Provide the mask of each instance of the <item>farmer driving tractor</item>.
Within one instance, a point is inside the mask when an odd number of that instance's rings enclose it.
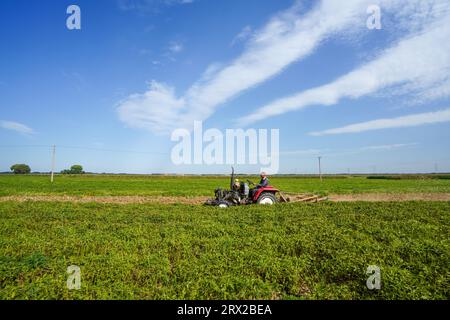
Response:
[[[257,185],[252,189],[250,191],[250,196],[253,197],[253,196],[258,189],[261,188],[267,187],[269,184],[269,180],[266,173],[265,172],[261,172],[260,177],[261,179],[258,185]]]
[[[280,190],[270,185],[266,172],[261,172],[260,177],[260,182],[256,185],[251,181],[244,182],[235,177],[234,169],[232,166],[232,171],[230,179],[230,189],[228,190],[220,188],[216,188],[214,192],[216,197],[208,199],[205,203],[205,205],[210,205],[224,208],[232,206],[255,204],[270,205],[280,202],[290,202],[291,199],[283,195]],[[326,196],[321,198],[318,195],[301,195],[301,198],[296,199],[295,202],[316,202],[327,200]],[[254,185],[254,188],[250,189],[249,185]]]
[[[260,176],[261,178],[260,182],[256,187],[256,188],[265,187],[269,185],[269,180],[265,172],[261,172]]]

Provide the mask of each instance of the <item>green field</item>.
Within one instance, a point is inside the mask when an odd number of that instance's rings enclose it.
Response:
[[[75,204],[46,202],[21,204],[6,202],[0,204],[1,219],[0,223],[1,237],[0,270],[1,299],[255,299],[449,299],[449,221],[450,203],[422,202],[394,203],[346,203],[292,204],[269,207],[241,207],[224,210],[217,208],[175,205],[123,205]],[[79,291],[66,289],[66,267],[73,264],[81,266],[82,286]],[[370,264],[381,267],[382,289],[371,291],[366,288],[366,269]]]
[[[229,177],[178,177],[110,175],[56,176],[55,181],[52,185],[48,176],[42,176],[30,175],[26,176],[0,175],[0,196],[17,195],[81,195],[102,196],[151,195],[174,196],[203,196],[212,195],[215,188],[220,186],[225,187],[229,186]],[[364,177],[347,177],[326,177],[321,183],[318,178],[304,177],[271,177],[271,184],[286,192],[328,194],[371,193],[413,193],[417,192],[428,193],[450,193],[450,179],[432,179],[426,176],[422,176],[418,178],[394,180],[390,179],[368,179]],[[257,183],[257,177],[250,178]],[[249,177],[242,177],[243,181]]]
[[[21,202],[0,201],[0,299],[340,299],[449,299],[450,259],[450,202],[325,202],[313,204],[300,203],[280,204],[270,207],[256,205],[224,209],[186,204],[114,204],[32,201]],[[228,185],[228,177],[87,176],[58,176],[52,186],[46,176],[22,176],[0,175],[0,196],[47,195],[139,195],[188,196],[211,195],[215,187]],[[340,193],[370,193],[374,192],[401,193],[415,192],[450,193],[450,180],[424,177],[395,179],[368,179],[364,177],[325,178],[322,183],[316,178],[272,177],[271,183],[284,190],[293,192]],[[81,267],[81,290],[66,289],[67,268],[70,264]],[[368,265],[378,265],[381,270],[381,290],[369,290],[366,286]]]

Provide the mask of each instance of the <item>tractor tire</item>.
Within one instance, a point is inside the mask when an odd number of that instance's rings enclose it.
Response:
[[[272,205],[276,203],[277,201],[275,194],[269,192],[265,192],[261,194],[257,200],[258,205],[259,204],[266,205]]]

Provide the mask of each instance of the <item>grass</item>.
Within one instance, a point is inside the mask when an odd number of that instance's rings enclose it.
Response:
[[[226,209],[181,205],[141,205],[79,204],[44,202],[2,202],[0,208],[0,299],[301,299],[449,299],[449,224],[450,202],[350,203],[288,204],[269,207],[253,206]],[[366,287],[366,269],[370,264],[381,267],[381,290],[370,291]],[[73,264],[81,267],[81,290],[66,290],[67,267]],[[84,187],[76,188],[69,182],[84,179],[84,186],[96,185],[95,192],[103,189],[89,178],[67,178],[64,182],[66,187],[59,190],[85,190]],[[125,178],[114,191],[126,190],[121,183],[132,185],[133,181]],[[200,184],[202,188],[222,180],[204,179]],[[20,182],[31,181],[44,184],[43,180],[26,177]],[[154,178],[144,178],[136,183],[145,185]]]
[[[56,176],[55,181],[52,185],[48,176],[30,175],[26,176],[0,175],[0,196],[17,195],[72,195],[117,196],[136,195],[149,196],[153,195],[172,196],[205,196],[213,194],[213,190],[218,186],[225,187],[229,186],[229,177],[178,177],[107,175],[97,176],[93,175],[77,176]],[[450,193],[450,179],[426,179],[420,176],[414,179],[368,179],[364,177],[326,177],[322,183],[317,178],[305,177],[271,177],[271,183],[282,190],[288,192],[328,194],[371,193],[378,192],[385,193]],[[253,181],[257,181],[257,178],[253,177]]]

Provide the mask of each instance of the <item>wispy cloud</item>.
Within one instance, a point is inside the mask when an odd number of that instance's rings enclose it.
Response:
[[[315,136],[331,135],[347,133],[356,133],[374,130],[393,128],[411,127],[430,124],[448,122],[450,121],[450,108],[439,111],[416,114],[399,117],[395,118],[374,120],[365,122],[348,125],[343,127],[314,132],[311,132],[310,135]]]
[[[297,158],[311,158],[319,156],[333,157],[334,156],[343,156],[354,155],[368,152],[387,151],[394,150],[402,148],[410,147],[418,145],[418,143],[398,143],[394,144],[366,146],[349,149],[311,149],[299,150],[283,151],[279,154],[287,157],[291,156]]]
[[[323,153],[329,149],[323,150],[325,149],[305,149],[303,150],[296,150],[284,151],[280,152],[280,155],[284,155],[289,156],[289,155],[300,156],[314,156],[319,155]]]
[[[281,150],[280,155],[287,157],[304,158],[310,158],[319,156],[327,152],[331,152],[331,149],[304,149],[302,150],[292,150],[282,151]]]
[[[21,134],[28,135],[32,135],[35,133],[33,129],[23,124],[17,122],[11,121],[0,121],[0,127],[7,130],[11,130],[17,132]]]
[[[181,53],[179,52],[183,51],[184,47],[182,43],[177,41],[174,41],[170,42],[168,49],[172,54]]]
[[[219,106],[247,90],[253,88],[277,75],[290,65],[310,55],[320,44],[336,34],[353,33],[357,30],[364,30],[366,25],[366,8],[373,0],[349,0],[344,2],[339,0],[318,1],[309,12],[301,15],[302,6],[298,3],[287,10],[276,15],[262,28],[255,31],[246,45],[243,53],[233,61],[218,68],[213,73],[209,67],[207,72],[182,95],[175,94],[175,88],[154,81],[147,92],[134,94],[118,104],[117,110],[120,119],[129,127],[145,129],[160,133],[167,133],[175,127],[190,128],[194,120],[204,120],[211,116]],[[306,97],[301,97],[301,105],[320,103],[331,104],[336,102],[342,94],[354,97],[364,94],[366,89],[382,85],[373,82],[374,78],[370,73],[376,70],[380,63],[364,68],[355,75],[345,77],[336,84],[306,93]],[[271,115],[281,113],[298,108],[298,99],[288,99],[287,106],[284,101],[273,104],[243,119],[243,123],[248,123],[262,119]],[[445,33],[437,36],[443,44],[437,53],[425,39],[411,48],[415,49],[426,50],[425,54],[440,61],[445,60],[450,51],[445,48],[449,45]],[[396,10],[411,6],[411,4],[440,2],[444,0],[406,0],[396,1],[378,0],[383,6],[383,13],[395,14]],[[423,70],[427,68],[431,59],[423,59],[419,62],[408,57],[409,64],[405,63],[407,76],[419,78],[423,76]],[[438,75],[446,74],[444,70],[434,72],[437,66],[433,64],[434,68],[430,74],[436,76],[425,84],[435,83]],[[412,54],[403,44],[398,50]],[[392,67],[394,55],[390,55],[388,66]],[[409,19],[404,10],[400,10],[404,19]],[[386,79],[394,83],[402,80]],[[353,84],[363,83],[353,88]],[[163,104],[164,100],[173,104]]]
[[[152,54],[152,50],[144,48],[140,48],[142,49],[138,49],[137,52],[139,56],[150,56]]]
[[[358,24],[365,27],[366,9],[371,0],[349,0],[344,2],[336,0],[320,1],[312,10],[304,15],[300,14],[301,5],[297,4],[287,10],[276,15],[261,29],[254,33],[241,56],[212,73],[208,67],[208,76],[203,75],[183,96],[176,96],[174,88],[154,82],[147,92],[132,95],[127,99],[119,103],[118,110],[119,118],[130,127],[146,129],[156,132],[168,132],[175,127],[191,127],[194,120],[205,120],[214,113],[217,107],[243,92],[264,82],[283,71],[286,67],[312,53],[317,46],[329,36],[337,32],[348,30],[351,25]],[[173,102],[167,105],[162,102]],[[163,96],[165,92],[169,96]]]
[[[194,0],[117,0],[117,4],[120,10],[127,11],[137,11],[146,13],[150,13],[159,12],[160,8],[169,6],[178,5],[190,4],[194,2]]]
[[[253,33],[251,26],[245,26],[234,38],[231,43],[231,46],[233,46],[238,43],[241,42],[242,42],[250,38]]]
[[[157,61],[161,62],[163,61],[166,62],[175,62],[177,61],[177,57],[184,49],[184,45],[182,41],[170,41],[167,46],[164,50],[163,52],[160,56],[160,60]]]
[[[398,143],[396,144],[381,145],[362,147],[361,150],[364,151],[368,151],[385,150],[389,150],[407,147],[414,146],[418,145],[416,144],[418,143]]]
[[[328,84],[307,90],[291,96],[279,99],[257,110],[253,113],[240,119],[239,124],[245,125],[284,113],[316,105],[334,105],[344,98],[354,99],[389,89],[391,94],[413,94],[416,99],[427,100],[450,96],[450,36],[450,29],[447,24],[450,19],[450,3],[439,0],[422,2],[435,4],[427,16],[419,20],[426,23],[417,33],[408,36],[380,54],[377,58]],[[415,26],[418,21],[414,21]]]

